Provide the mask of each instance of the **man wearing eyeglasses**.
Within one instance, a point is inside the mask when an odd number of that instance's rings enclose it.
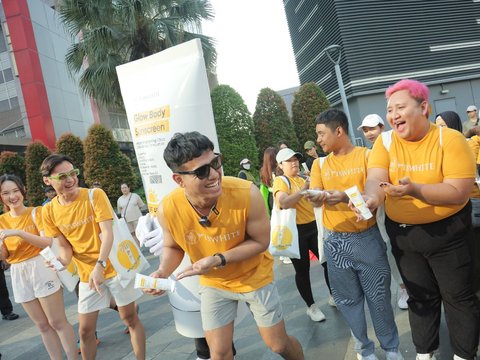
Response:
[[[112,208],[106,195],[102,189],[96,189],[93,193],[93,202],[90,201],[88,189],[79,188],[78,183],[79,170],[74,168],[72,161],[69,157],[59,154],[52,154],[43,161],[40,169],[45,184],[53,187],[58,196],[44,206],[42,213],[43,217],[45,236],[58,238],[60,248],[59,261],[66,266],[70,263],[72,256],[77,268],[80,279],[78,308],[79,316],[79,331],[82,359],[96,359],[96,342],[95,331],[99,310],[109,307],[111,298],[115,299],[121,319],[129,329],[133,350],[137,359],[145,359],[145,334],[143,325],[139,319],[135,310],[135,301],[141,296],[141,292],[134,288],[131,282],[126,288],[122,288],[116,273],[108,258],[113,242],[112,220],[113,216]]]
[[[193,264],[176,275],[178,280],[189,276],[200,275],[200,287],[202,323],[212,359],[233,359],[232,347],[233,327],[238,301],[246,301],[255,319],[261,336],[268,347],[286,359],[304,359],[303,352],[298,341],[286,333],[278,292],[273,282],[273,259],[267,250],[269,243],[269,222],[267,212],[259,190],[248,181],[231,177],[222,177],[222,155],[214,153],[213,143],[205,136],[197,132],[175,134],[164,151],[164,159],[173,173],[173,180],[180,186],[166,196],[158,210],[158,219],[164,233],[164,247],[160,266],[151,276],[167,278],[180,264],[186,251]],[[149,294],[160,295],[163,291],[147,290]]]

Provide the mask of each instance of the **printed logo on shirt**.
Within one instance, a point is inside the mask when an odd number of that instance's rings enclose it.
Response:
[[[337,177],[343,177],[360,174],[364,174],[365,172],[365,168],[363,167],[359,167],[355,168],[345,169],[338,170],[326,169],[322,172],[326,180],[327,179]]]
[[[58,226],[59,230],[63,233],[67,233],[77,228],[87,224],[93,222],[94,218],[93,215],[91,215],[86,218],[75,222],[76,223],[68,224],[58,224]]]
[[[415,164],[409,164],[399,163],[396,159],[392,159],[389,166],[390,170],[391,171],[395,172],[400,171],[409,173],[414,172],[425,172],[434,171],[436,170],[435,165],[435,163],[431,162]]]
[[[201,240],[205,240],[209,242],[216,243],[231,241],[240,238],[241,235],[239,230],[234,231],[226,234],[221,234],[213,236],[201,233],[196,232],[193,230],[189,230],[185,235],[185,239],[186,243],[190,245],[194,245]]]

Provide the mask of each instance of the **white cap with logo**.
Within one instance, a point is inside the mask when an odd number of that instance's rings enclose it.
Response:
[[[361,130],[362,127],[374,127],[380,124],[383,125],[384,125],[384,121],[383,120],[379,115],[375,114],[370,114],[366,116],[365,117],[361,124],[357,129],[357,130]]]
[[[293,157],[294,156],[296,156],[299,160],[302,159],[302,154],[291,149],[287,148],[283,148],[277,153],[276,158],[277,163],[280,163],[289,159]]]
[[[466,111],[469,112],[477,111],[477,107],[475,105],[471,105],[469,106],[468,106]]]

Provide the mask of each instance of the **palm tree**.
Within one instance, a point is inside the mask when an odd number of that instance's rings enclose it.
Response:
[[[68,31],[78,41],[69,48],[66,57],[66,63],[71,73],[80,75],[80,86],[83,92],[104,105],[123,108],[123,103],[115,67],[121,64],[148,56],[181,43],[197,38],[201,39],[207,70],[213,70],[217,58],[213,39],[198,33],[201,28],[201,20],[213,20],[213,9],[207,0],[59,0],[57,7],[61,19]]]

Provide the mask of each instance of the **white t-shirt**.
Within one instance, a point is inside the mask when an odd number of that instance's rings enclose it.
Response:
[[[121,217],[125,218],[126,222],[136,221],[142,214],[140,209],[146,207],[139,195],[135,193],[131,193],[127,196],[123,195],[117,200],[117,210]]]

